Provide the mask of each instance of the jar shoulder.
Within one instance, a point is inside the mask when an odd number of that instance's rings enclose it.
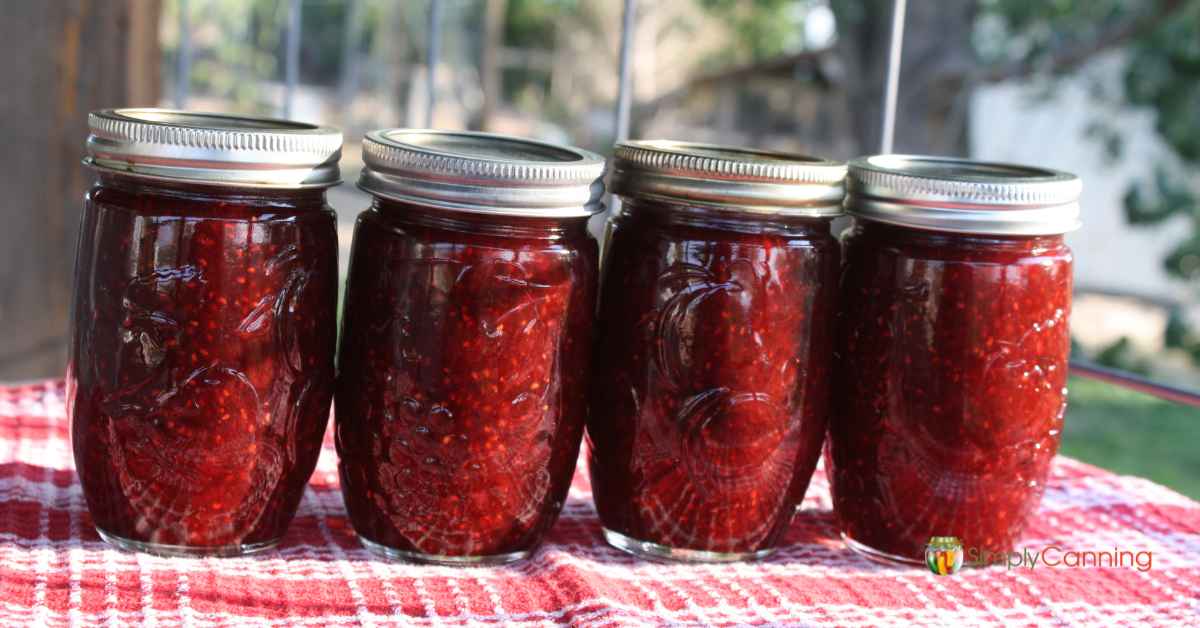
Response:
[[[884,259],[918,261],[928,264],[982,265],[1073,264],[1074,254],[1062,235],[1018,237],[929,232],[910,229],[856,225],[841,233],[840,241],[847,263],[854,264],[865,259]]]
[[[475,223],[468,219],[448,218],[443,220],[395,216],[372,209],[366,209],[357,216],[355,231],[355,246],[394,248],[419,245],[424,251],[463,252],[474,250],[525,251],[531,252],[596,255],[598,250],[597,240],[585,229],[586,223],[550,226],[542,225],[534,226],[488,222]]]
[[[608,237],[616,241],[634,244],[639,247],[664,243],[694,245],[724,245],[832,251],[840,249],[840,241],[831,233],[829,220],[783,223],[768,221],[727,223],[707,221],[686,221],[682,222],[655,220],[622,215],[611,218],[606,227]]]
[[[331,223],[336,221],[336,213],[325,199],[323,190],[271,190],[249,191],[243,194],[201,187],[161,190],[148,186],[129,188],[97,183],[85,193],[83,201],[85,211],[118,211],[146,218],[179,218],[195,220],[254,221],[281,220],[300,220]]]

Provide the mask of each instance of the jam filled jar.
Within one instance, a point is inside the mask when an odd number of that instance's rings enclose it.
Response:
[[[845,259],[835,351],[834,398],[827,457],[834,507],[843,537],[853,549],[877,558],[922,564],[930,538],[957,537],[971,558],[1012,551],[1026,521],[1039,503],[1052,459],[1058,449],[1066,401],[1073,257],[1062,235],[1078,227],[1080,183],[1073,175],[1037,168],[930,157],[888,155],[852,160],[849,170],[847,208],[856,223],[843,237]]]
[[[367,550],[385,557],[446,564],[499,564],[521,559],[533,551],[561,512],[573,474],[582,437],[599,248],[586,229],[587,219],[601,208],[603,158],[585,151],[509,137],[476,133],[393,129],[368,133],[363,142],[364,169],[359,186],[374,196],[373,206],[360,215],[355,232],[346,294],[335,411],[343,495],[351,522]]]
[[[336,130],[292,122],[150,109],[117,109],[91,113],[86,162],[97,177],[85,200],[77,255],[67,386],[75,462],[94,525],[105,540],[122,548],[167,555],[239,555],[273,547],[286,532],[317,459],[333,392],[336,331],[337,249],[334,215],[325,202],[325,189],[337,183],[341,136]]]
[[[831,220],[841,213],[845,164],[794,155],[667,141],[642,141],[617,145],[610,182],[623,207],[608,225],[590,395],[588,463],[595,501],[609,544],[640,556],[695,561],[721,561],[763,557],[776,548],[805,492],[818,459],[826,430],[839,246],[831,232]]]

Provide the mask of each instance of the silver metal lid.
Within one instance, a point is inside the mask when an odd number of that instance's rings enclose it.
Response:
[[[367,132],[363,142],[363,160],[365,165],[358,184],[363,190],[385,198],[445,209],[500,215],[559,218],[591,216],[602,209],[604,158],[588,151],[508,136],[475,132],[414,129],[386,129]]]
[[[96,111],[89,114],[90,135],[87,140],[87,164],[102,169],[158,179],[182,179],[229,185],[260,187],[326,187],[340,183],[339,162],[343,135],[336,129],[283,120],[149,108],[126,108]]]
[[[795,154],[695,143],[664,140],[620,142],[615,148],[610,184],[613,193],[626,197],[638,197],[739,211],[776,215],[818,217],[836,216],[842,213],[846,167],[844,163]]]
[[[1077,176],[1064,172],[1028,166],[974,161],[954,158],[906,155],[879,155],[854,159],[849,164],[847,210],[852,215],[880,222],[937,231],[1002,235],[1051,235],[1069,232],[1080,226],[1078,201],[1081,191],[1081,181]]]

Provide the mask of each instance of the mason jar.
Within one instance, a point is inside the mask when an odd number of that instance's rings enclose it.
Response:
[[[778,547],[814,471],[826,430],[839,246],[831,232],[831,221],[842,213],[845,164],[800,155],[671,141],[640,141],[617,144],[610,181],[613,192],[621,198],[621,211],[609,222],[592,371],[588,433],[589,468],[596,506],[609,544],[637,555],[692,561],[721,561],[764,557]]]
[[[74,455],[85,498],[100,536],[119,547],[169,555],[237,555],[266,549],[278,543],[294,514],[317,459],[333,393],[337,267],[335,217],[325,201],[325,189],[337,183],[341,136],[336,130],[288,121],[152,109],[115,109],[91,113],[86,162],[97,178],[85,197],[77,255],[67,384]]]
[[[835,354],[834,399],[827,456],[834,507],[843,536],[852,548],[876,557],[922,564],[931,538],[955,537],[971,556],[1010,551],[1040,499],[1061,435],[1066,405],[1073,256],[1062,235],[1078,227],[1080,182],[1076,176],[1041,168],[934,157],[888,155],[858,159],[850,162],[847,207],[856,224],[843,239],[845,259]]]
[[[368,133],[363,142],[364,170],[359,185],[374,197],[373,206],[360,215],[355,232],[345,304],[336,406],[337,443],[344,499],[355,530],[366,549],[386,557],[447,564],[498,564],[529,556],[558,517],[573,476],[583,429],[599,247],[586,230],[587,219],[601,208],[603,158],[585,151],[512,137],[478,133],[393,129]]]

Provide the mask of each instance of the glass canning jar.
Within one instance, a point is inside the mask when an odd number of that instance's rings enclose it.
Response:
[[[1032,167],[932,157],[889,155],[851,161],[847,208],[857,224],[843,237],[845,260],[835,354],[834,401],[827,455],[834,506],[843,536],[853,549],[878,557],[921,564],[931,537],[957,537],[970,555],[1010,551],[1041,497],[1052,458],[1058,449],[1066,401],[1073,257],[1062,236],[1078,226],[1080,181],[1073,175]]]
[[[77,255],[68,374],[68,399],[75,461],[90,512],[101,537],[119,547],[170,555],[237,555],[269,548],[278,542],[294,514],[317,459],[333,393],[337,267],[335,217],[325,202],[325,188],[337,183],[341,136],[336,130],[286,121],[149,109],[117,109],[91,113],[86,163],[96,172],[96,182],[85,197]]]
[[[584,424],[585,398],[599,248],[586,229],[587,218],[600,209],[602,158],[586,151],[498,135],[395,129],[368,133],[363,144],[364,171],[359,185],[375,197],[373,206],[360,215],[355,233],[345,303],[336,408],[337,441],[343,492],[350,518],[364,546],[380,556],[446,564],[494,564],[517,560],[531,553],[560,513],[575,469]]]
[[[610,182],[623,207],[610,221],[603,268],[588,421],[589,467],[596,504],[609,544],[638,555],[684,560],[716,561],[763,557],[778,546],[810,481],[825,436],[839,249],[829,225],[841,212],[845,164],[796,155],[668,141],[640,141],[617,145]]]

